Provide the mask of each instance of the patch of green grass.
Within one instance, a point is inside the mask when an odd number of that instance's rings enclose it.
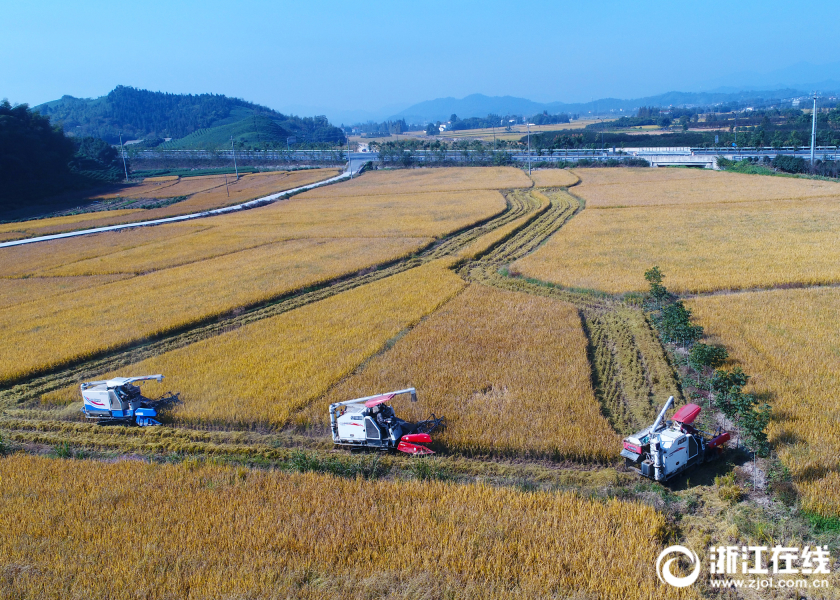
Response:
[[[189,177],[200,176],[215,175],[234,174],[238,170],[233,167],[226,167],[224,168],[186,169],[163,169],[141,170],[131,171],[132,178],[141,178],[167,176]],[[238,167],[239,174],[260,172],[260,170],[252,166]]]
[[[450,478],[449,470],[439,460],[432,458],[418,458],[413,459],[409,464],[408,471],[416,478],[422,480],[444,480]],[[519,487],[523,487],[520,483]]]
[[[68,442],[64,442],[60,443],[53,448],[52,453],[55,456],[59,458],[72,458],[73,453]]]
[[[380,459],[379,455],[352,460],[330,456],[322,456],[315,452],[293,451],[284,465],[290,470],[301,472],[310,472],[330,473],[337,476],[354,478],[360,476],[366,479],[374,479],[385,475],[387,470],[380,465]]]
[[[813,513],[803,512],[803,514],[814,529],[820,533],[840,533],[840,517],[834,516],[828,517]]]

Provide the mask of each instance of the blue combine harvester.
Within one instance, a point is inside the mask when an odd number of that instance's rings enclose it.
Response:
[[[135,423],[140,426],[153,426],[162,424],[156,419],[158,415],[155,407],[166,402],[170,402],[177,397],[171,395],[157,400],[151,400],[142,396],[140,388],[133,384],[140,381],[149,380],[155,380],[159,382],[164,378],[162,374],[148,376],[132,377],[118,377],[105,381],[86,382],[81,384],[81,391],[84,403],[82,410],[87,418],[103,423]]]

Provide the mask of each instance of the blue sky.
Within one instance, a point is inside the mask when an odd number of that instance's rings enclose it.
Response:
[[[634,98],[673,90],[695,91],[762,80],[760,74],[782,69],[778,77],[838,79],[840,2],[625,2],[457,1],[389,2],[265,1],[137,2],[44,0],[35,4],[20,2],[6,4],[0,24],[0,97],[33,105],[68,94],[79,97],[102,96],[119,84],[178,93],[218,92],[301,114],[343,110],[396,111],[416,102],[446,96],[462,97],[472,93],[519,96],[538,101],[585,101],[602,97]],[[823,70],[800,65],[804,61],[814,65],[834,64]]]

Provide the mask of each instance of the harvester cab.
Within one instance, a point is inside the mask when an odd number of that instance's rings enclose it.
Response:
[[[94,420],[102,423],[135,423],[140,426],[152,426],[162,424],[156,420],[157,412],[155,405],[170,398],[154,401],[142,396],[139,386],[133,384],[138,382],[148,380],[162,381],[163,375],[154,375],[135,377],[118,377],[108,380],[82,383],[80,387],[83,399],[83,406],[82,411],[88,419]]]
[[[729,432],[719,432],[709,439],[692,425],[701,411],[701,407],[694,404],[688,404],[678,409],[669,422],[664,420],[666,412],[673,406],[674,399],[671,395],[652,425],[635,434],[624,439],[621,454],[626,460],[626,466],[655,481],[665,481],[680,473],[719,456],[723,451],[725,443],[731,438]]]
[[[416,455],[433,454],[432,450],[422,444],[431,442],[430,432],[443,425],[444,419],[432,415],[431,419],[413,423],[397,418],[393,410],[387,403],[399,395],[409,394],[412,402],[417,402],[416,390],[412,387],[407,389],[330,404],[329,410],[332,435],[335,444],[356,448],[371,448],[383,450],[394,450]]]

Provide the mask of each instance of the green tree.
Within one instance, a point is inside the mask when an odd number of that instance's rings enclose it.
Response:
[[[726,415],[731,403],[731,398],[735,395],[741,393],[742,389],[748,382],[750,378],[740,367],[735,367],[732,371],[716,370],[711,379],[710,385],[712,390],[717,396],[716,403]]]
[[[759,455],[766,455],[769,449],[766,428],[770,421],[772,409],[767,403],[760,406],[751,406],[741,414],[740,423],[743,439],[746,446],[755,453]]]
[[[690,321],[691,314],[682,301],[677,301],[667,305],[661,310],[660,328],[666,341],[686,345],[691,343],[702,337],[703,329],[701,326],[692,325]]]
[[[650,285],[650,294],[657,302],[661,302],[667,295],[667,290],[662,283],[665,276],[661,271],[658,266],[655,266],[645,272],[644,276]]]
[[[725,347],[721,346],[709,345],[698,342],[692,348],[688,357],[688,362],[698,375],[706,368],[716,369],[722,365],[728,357],[728,352]]]

